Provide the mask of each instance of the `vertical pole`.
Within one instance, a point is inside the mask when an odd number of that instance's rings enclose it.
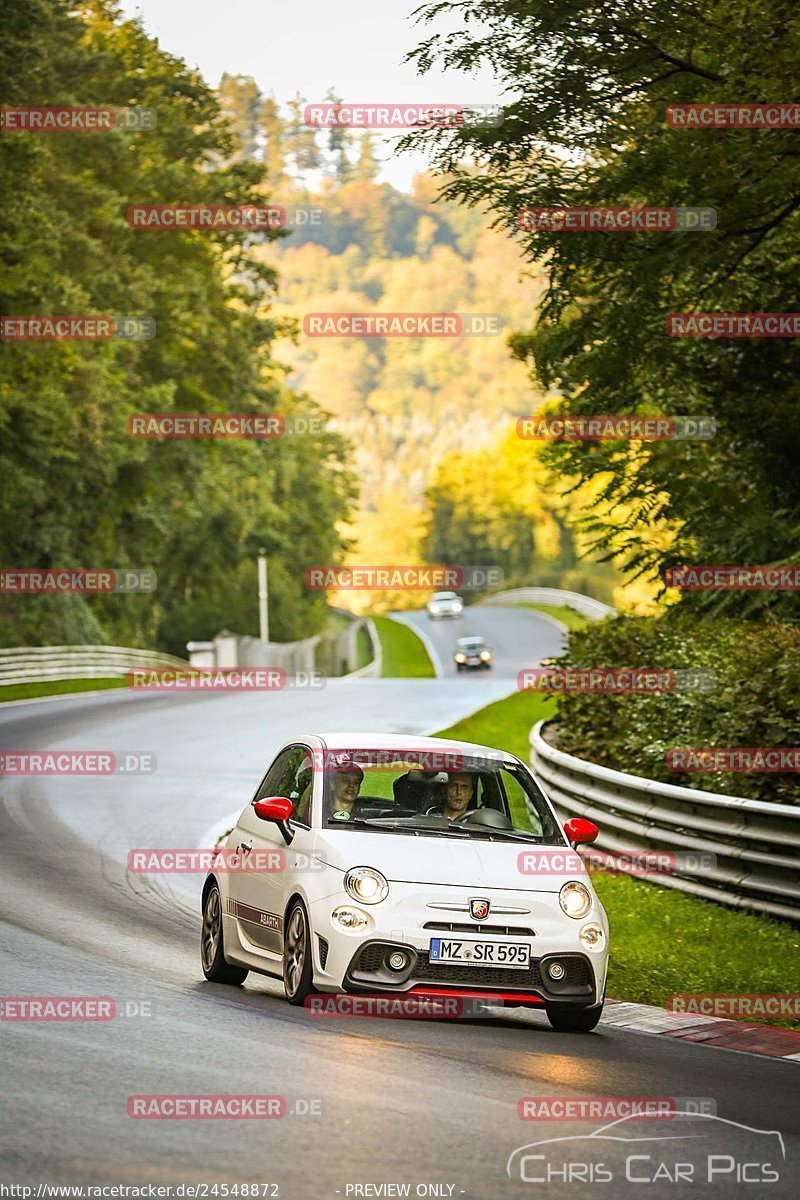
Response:
[[[260,632],[260,639],[262,643],[267,643],[269,639],[268,604],[268,569],[265,548],[260,548],[258,558],[258,585]]]

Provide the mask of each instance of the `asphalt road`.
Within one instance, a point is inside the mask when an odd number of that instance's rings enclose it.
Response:
[[[251,975],[242,990],[206,984],[198,967],[199,878],[130,876],[123,862],[133,846],[192,846],[247,799],[277,743],[307,728],[370,728],[425,733],[510,689],[508,681],[483,679],[479,696],[459,680],[337,681],[317,693],[181,696],[110,694],[0,709],[0,748],[107,748],[156,754],[156,770],[148,776],[0,779],[1,958],[4,996],[109,996],[121,1015],[109,1022],[74,1023],[0,1022],[4,1078],[0,1170],[2,1184],[278,1185],[258,1193],[289,1199],[410,1194],[493,1200],[524,1196],[640,1196],[644,1183],[625,1183],[625,1159],[640,1156],[630,1171],[639,1180],[676,1155],[696,1169],[696,1184],[652,1183],[644,1193],[655,1198],[797,1195],[800,1122],[795,1064],[610,1028],[588,1035],[557,1034],[537,1015],[512,1014],[500,1020],[314,1019],[284,1003],[278,985]],[[528,1142],[589,1133],[604,1122],[529,1122],[517,1116],[521,1097],[582,1098],[606,1096],[708,1097],[721,1122],[641,1122],[625,1136],[680,1137],[679,1143],[566,1142],[574,1182],[563,1182],[563,1143],[538,1149],[562,1175],[549,1185],[521,1181],[518,1158],[507,1175],[508,1156]],[[288,1114],[276,1120],[137,1120],[128,1116],[128,1097],[145,1094],[285,1096]],[[778,1183],[738,1184],[744,1161],[777,1166]],[[719,1184],[704,1183],[705,1155],[712,1149],[729,1172]],[[524,1178],[541,1177],[544,1159],[526,1159]],[[741,1129],[779,1130],[787,1159],[777,1158],[776,1136]],[[598,1170],[613,1174],[604,1193]]]
[[[393,614],[394,618],[411,626],[427,642],[439,674],[444,678],[455,677],[475,681],[491,676],[495,678],[515,678],[521,668],[534,665],[543,659],[561,654],[565,646],[564,636],[556,622],[535,610],[506,606],[498,607],[475,605],[465,607],[460,618],[430,618],[424,610]],[[453,657],[457,639],[472,635],[484,637],[493,650],[494,661],[491,671],[473,670],[458,673]]]

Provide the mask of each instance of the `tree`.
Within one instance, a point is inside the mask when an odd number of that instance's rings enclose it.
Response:
[[[258,157],[261,138],[261,124],[265,102],[254,79],[249,76],[237,75],[233,76],[223,73],[218,90],[222,110],[229,122],[237,143],[237,149],[233,161],[252,161]]]
[[[263,148],[262,155],[268,183],[277,184],[284,176],[286,163],[285,154],[286,123],[281,114],[279,106],[274,96],[264,98],[259,118],[263,139]]]
[[[359,180],[374,181],[379,173],[381,165],[381,161],[377,153],[376,140],[373,134],[368,130],[363,130],[359,142],[358,155],[355,168],[355,177]]]
[[[328,127],[327,136],[327,159],[326,164],[328,172],[337,182],[344,183],[353,176],[353,168],[348,156],[348,148],[352,134],[348,126],[344,124],[332,124]],[[342,100],[333,89],[328,89],[326,96],[326,102],[331,103],[334,107],[333,111],[338,115]]]
[[[311,171],[318,169],[321,163],[321,155],[317,139],[317,130],[312,126],[306,124],[304,120],[305,98],[296,92],[295,97],[286,104],[290,114],[285,127],[285,142],[287,157],[296,175],[301,178]]]
[[[334,435],[280,442],[137,441],[128,436],[125,419],[133,412],[311,412],[313,402],[288,390],[272,353],[283,324],[273,314],[277,277],[233,230],[156,232],[130,228],[125,213],[131,202],[258,204],[263,167],[235,161],[235,142],[216,97],[197,74],[159,48],[137,22],[123,20],[110,0],[75,6],[56,0],[20,0],[7,43],[9,104],[30,103],[31,95],[61,104],[154,107],[159,117],[155,128],[136,133],[48,134],[4,131],[0,143],[0,176],[7,198],[0,238],[6,314],[127,314],[153,317],[157,335],[146,341],[7,342],[0,360],[0,475],[0,561],[30,567],[153,567],[159,589],[151,596],[115,596],[78,600],[0,597],[0,635],[6,644],[108,639],[131,644],[159,643],[181,654],[187,638],[209,635],[238,615],[256,629],[254,601],[242,602],[258,545],[268,546],[285,599],[275,617],[275,633],[292,639],[318,631],[322,602],[302,588],[303,566],[336,557],[343,549],[336,525],[347,516],[354,492],[342,439]]]
[[[426,6],[425,19],[456,15],[459,28],[427,38],[412,55],[423,72],[436,65],[472,71],[491,66],[507,96],[502,124],[423,132],[408,139],[429,144],[450,200],[491,206],[499,226],[515,233],[530,258],[546,264],[549,284],[536,327],[513,338],[514,353],[533,368],[542,386],[560,391],[559,411],[569,414],[622,413],[711,414],[719,424],[713,442],[641,445],[563,443],[551,452],[563,474],[597,480],[596,502],[585,523],[600,550],[623,549],[630,571],[661,579],[664,568],[685,561],[719,563],[795,562],[800,524],[800,407],[797,402],[800,344],[792,339],[689,341],[667,337],[664,318],[673,311],[797,311],[798,211],[800,207],[797,136],[792,130],[688,132],[665,123],[669,104],[737,99],[787,102],[800,89],[800,17],[793,6],[774,0],[743,10],[726,0],[713,0],[701,8],[685,0],[650,0],[634,9],[622,0],[593,5],[532,0],[447,0]],[[525,206],[646,205],[716,206],[719,227],[708,233],[519,233],[518,214]],[[797,617],[797,593],[711,594],[703,602],[717,610],[762,608]],[[673,531],[670,538],[649,538],[648,531],[659,524]],[[626,525],[621,541],[619,519],[624,509]]]

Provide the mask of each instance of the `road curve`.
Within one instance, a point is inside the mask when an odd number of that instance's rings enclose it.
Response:
[[[242,990],[206,984],[198,967],[198,878],[130,876],[123,862],[133,846],[194,846],[208,827],[245,802],[277,743],[306,728],[368,726],[422,734],[464,714],[476,703],[461,680],[338,680],[319,693],[181,696],[111,694],[0,709],[0,748],[107,748],[155,753],[157,770],[146,777],[0,779],[0,868],[3,880],[2,958],[4,995],[109,995],[128,1016],[93,1023],[0,1023],[6,1082],[1,1101],[5,1132],[0,1143],[3,1181],[28,1184],[276,1184],[282,1200],[404,1193],[362,1190],[368,1185],[409,1185],[410,1193],[490,1200],[541,1194],[542,1187],[505,1173],[509,1154],[530,1141],[592,1131],[598,1123],[532,1123],[517,1116],[521,1097],[669,1096],[711,1098],[723,1120],[782,1133],[790,1171],[768,1189],[771,1197],[796,1194],[800,1117],[792,1091],[797,1065],[609,1028],[584,1036],[554,1033],[539,1016],[518,1014],[502,1020],[313,1019],[286,1004],[275,984],[251,975]],[[294,1112],[278,1120],[133,1120],[126,1107],[132,1094],[281,1094]],[[723,1183],[713,1193],[664,1183],[647,1189],[652,1198],[740,1194],[759,1189]],[[719,1125],[730,1154],[758,1155],[764,1137]],[[603,1157],[617,1172],[613,1196],[638,1196],[637,1185],[624,1184],[624,1144],[610,1142]],[[551,1184],[546,1194],[579,1198],[597,1195],[597,1184]],[[508,682],[484,680],[479,702],[508,690]],[[301,1115],[305,1105],[319,1107],[319,1115]],[[150,1016],[132,1015],[149,1004]]]
[[[523,667],[534,665],[543,659],[564,653],[566,641],[559,625],[545,615],[530,609],[508,606],[496,607],[475,605],[465,607],[462,618],[431,619],[425,610],[391,614],[396,619],[412,627],[428,644],[441,667],[439,674],[445,678],[454,677],[475,681],[488,677],[514,679]],[[491,672],[475,670],[459,674],[453,660],[453,655],[457,638],[470,635],[483,636],[493,649],[494,660]]]

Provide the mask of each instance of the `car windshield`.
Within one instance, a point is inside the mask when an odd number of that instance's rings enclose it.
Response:
[[[541,844],[564,845],[564,837],[548,805],[531,774],[521,765],[490,751],[484,756],[464,754],[456,750],[410,752],[354,748],[332,753],[324,771],[324,823],[329,827],[369,829],[388,833],[513,841],[534,841]]]
[[[457,599],[455,593],[451,592],[441,592],[437,593],[432,597],[433,601],[448,601]]]
[[[459,639],[457,645],[462,649],[479,649],[484,648],[486,644],[483,638],[467,638]]]

